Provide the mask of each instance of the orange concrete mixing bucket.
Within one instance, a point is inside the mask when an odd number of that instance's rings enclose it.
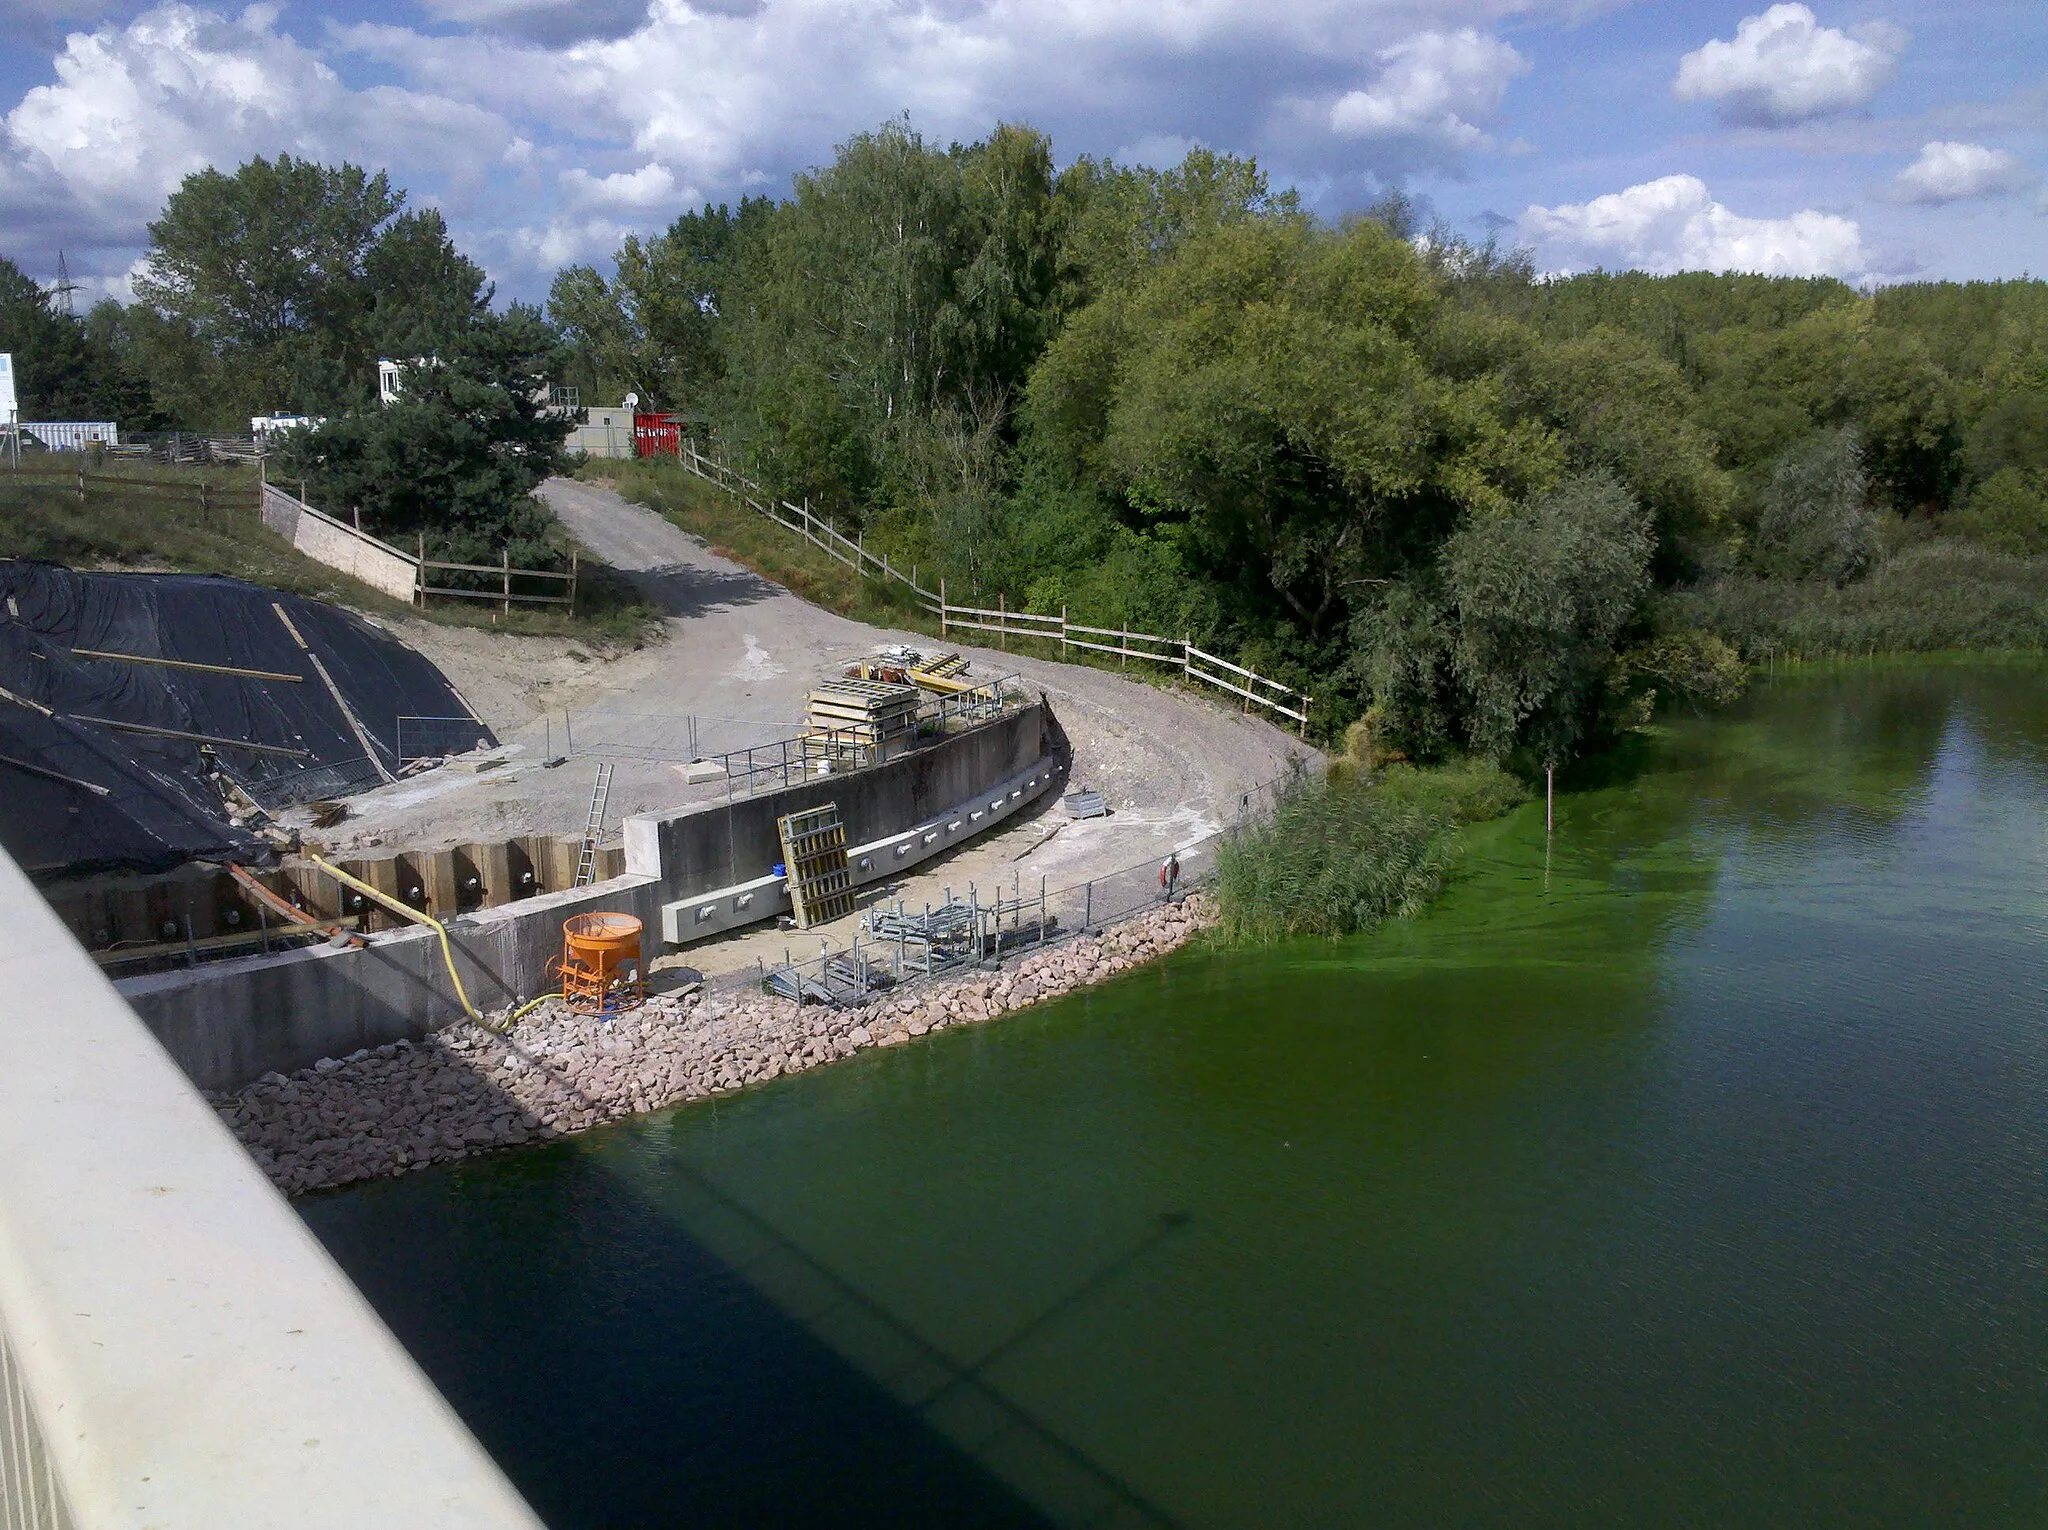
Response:
[[[639,1005],[644,995],[640,957],[642,920],[621,913],[598,912],[575,915],[564,921],[564,953],[560,968],[563,996],[572,1009],[592,1013],[606,1013]]]
[[[563,927],[566,949],[594,957],[604,953],[622,953],[637,956],[643,927],[642,921],[635,917],[617,913],[598,912],[575,915],[566,920]]]

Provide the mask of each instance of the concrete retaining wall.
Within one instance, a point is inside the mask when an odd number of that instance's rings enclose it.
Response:
[[[463,983],[478,1009],[501,1008],[553,989],[550,963],[561,956],[561,921],[577,912],[600,909],[632,914],[644,924],[649,955],[658,947],[666,908],[687,897],[766,877],[780,853],[775,817],[837,800],[856,845],[886,844],[957,808],[963,828],[940,837],[962,842],[1064,782],[1068,757],[1064,735],[1048,707],[1035,706],[881,766],[672,817],[647,816],[626,821],[627,873],[604,883],[476,911],[446,923]],[[359,948],[316,947],[121,980],[117,989],[197,1085],[218,1091],[239,1088],[267,1071],[289,1072],[322,1059],[425,1034],[461,1014],[434,932],[419,928],[377,934]],[[731,928],[787,910],[778,879],[767,878],[756,901],[717,926]],[[989,809],[997,786],[1003,787],[1004,808]],[[878,863],[861,880],[889,875]]]
[[[848,844],[860,844],[903,831],[1026,769],[1050,751],[1044,705],[1031,705],[1001,719],[879,766],[659,821],[656,852],[664,894],[670,901],[723,888],[764,873],[782,857],[776,825],[777,817],[836,802],[847,827]],[[636,860],[629,840],[629,868],[650,869]]]
[[[851,881],[856,888],[900,876],[925,860],[935,858],[989,830],[1062,787],[1068,771],[1067,763],[1046,755],[1006,779],[900,831],[851,845],[848,852]],[[786,879],[769,874],[662,904],[660,931],[664,942],[680,947],[792,910]]]
[[[365,946],[338,949],[322,946],[122,980],[115,986],[198,1087],[221,1090],[236,1088],[269,1071],[289,1072],[323,1058],[419,1036],[462,1016],[435,933],[422,927],[373,935]],[[649,932],[659,930],[658,886],[653,878],[628,875],[605,883],[483,910],[446,923],[458,970],[472,1002],[487,1011],[550,991],[549,962],[561,956],[562,920],[577,912],[602,909],[640,916]]]
[[[307,505],[266,482],[262,492],[262,518],[265,525],[287,539],[302,554],[349,575],[391,597],[409,603],[414,601],[419,580],[417,560]]]

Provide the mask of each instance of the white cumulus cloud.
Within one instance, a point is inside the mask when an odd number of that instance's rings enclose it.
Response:
[[[1881,21],[1847,30],[1821,26],[1813,11],[1802,3],[1782,3],[1741,21],[1732,40],[1713,40],[1682,58],[1672,89],[1680,99],[1715,102],[1728,120],[1768,126],[1790,123],[1862,107],[1891,79],[1908,38],[1902,29]]]
[[[1827,275],[1849,278],[1865,274],[1869,265],[1855,221],[1808,209],[1784,218],[1745,218],[1714,200],[1705,184],[1693,175],[1673,175],[1580,203],[1554,207],[1530,206],[1517,221],[1518,237],[1536,250],[1539,259],[1549,270],[1638,269],[1662,275],[1681,270],[1735,271],[1788,276]]]
[[[71,34],[55,62],[56,82],[30,89],[0,123],[0,225],[60,233],[76,246],[133,247],[141,242],[142,228],[187,174],[209,166],[229,168],[251,156],[283,152],[332,160],[346,157],[375,168],[400,161],[412,169],[464,179],[503,156],[515,136],[501,117],[476,105],[387,85],[352,91],[318,55],[276,30],[277,7],[258,4],[231,18],[171,0],[128,22]]]
[[[1944,204],[1973,198],[2008,194],[2024,190],[2035,179],[2018,157],[2008,151],[1955,141],[1935,141],[1924,144],[1916,160],[1900,171],[1891,184],[1892,195],[1901,201],[1926,205]]]
[[[563,173],[560,180],[566,202],[574,208],[602,208],[639,211],[671,208],[696,199],[694,191],[683,190],[668,167],[651,161],[636,170],[596,177],[578,166]]]
[[[1497,110],[1512,79],[1528,70],[1530,64],[1509,44],[1468,27],[1454,32],[1424,32],[1381,50],[1376,59],[1381,71],[1371,85],[1340,96],[1329,111],[1329,127],[1339,135],[1356,138],[1408,138],[1429,141],[1457,151],[1486,145],[1487,135],[1474,119],[1483,120]]]

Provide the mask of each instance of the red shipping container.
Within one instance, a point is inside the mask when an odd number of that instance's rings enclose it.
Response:
[[[635,413],[634,418],[634,432],[636,456],[645,457],[661,454],[680,456],[681,426],[675,416],[665,413]]]

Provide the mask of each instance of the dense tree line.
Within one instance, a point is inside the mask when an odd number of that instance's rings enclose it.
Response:
[[[2002,609],[2029,598],[2025,559],[2048,554],[2048,284],[1916,284],[1862,293],[1837,282],[1726,275],[1537,277],[1525,257],[1421,226],[1400,198],[1335,226],[1310,216],[1251,162],[1199,149],[1165,171],[1084,157],[1062,168],[1043,134],[1005,125],[978,143],[940,147],[894,122],[852,139],[783,198],[707,207],[555,279],[546,310],[494,310],[490,288],[432,211],[411,212],[382,176],[282,159],[191,177],[158,220],[134,305],[61,318],[9,267],[0,267],[0,344],[35,353],[31,388],[127,419],[222,427],[271,408],[329,415],[329,427],[293,446],[295,465],[382,528],[472,549],[545,536],[526,490],[556,463],[562,423],[535,402],[549,380],[675,412],[787,498],[803,498],[967,594],[1198,639],[1316,692],[1322,722],[1366,755],[1563,758],[1675,692],[1711,699],[1739,684],[1741,660],[1856,611],[1875,644],[1908,640],[1878,609],[1895,594],[1924,612],[1966,603],[1971,580],[1998,579]],[[370,407],[377,355],[416,361],[398,409]]]
[[[1537,277],[1524,257],[1420,227],[1400,199],[1336,227],[1309,217],[1250,162],[1199,151],[1168,172],[1084,159],[1059,170],[1045,138],[1018,126],[944,149],[893,123],[851,141],[784,200],[706,209],[620,251],[612,280],[585,266],[561,273],[549,303],[594,393],[624,391],[684,415],[787,497],[803,497],[964,589],[1086,619],[1194,635],[1317,692],[1332,727],[1363,718],[1367,751],[1431,757],[1462,749],[1560,760],[1593,732],[1641,718],[1657,692],[1717,697],[1739,682],[1740,662],[1714,625],[1674,627],[1668,592],[1760,581],[1825,591],[1862,579],[1899,547],[1944,532],[2020,557],[2048,551],[2048,288],[2037,282],[1896,287],[1865,295],[1838,282],[1721,275]]]

